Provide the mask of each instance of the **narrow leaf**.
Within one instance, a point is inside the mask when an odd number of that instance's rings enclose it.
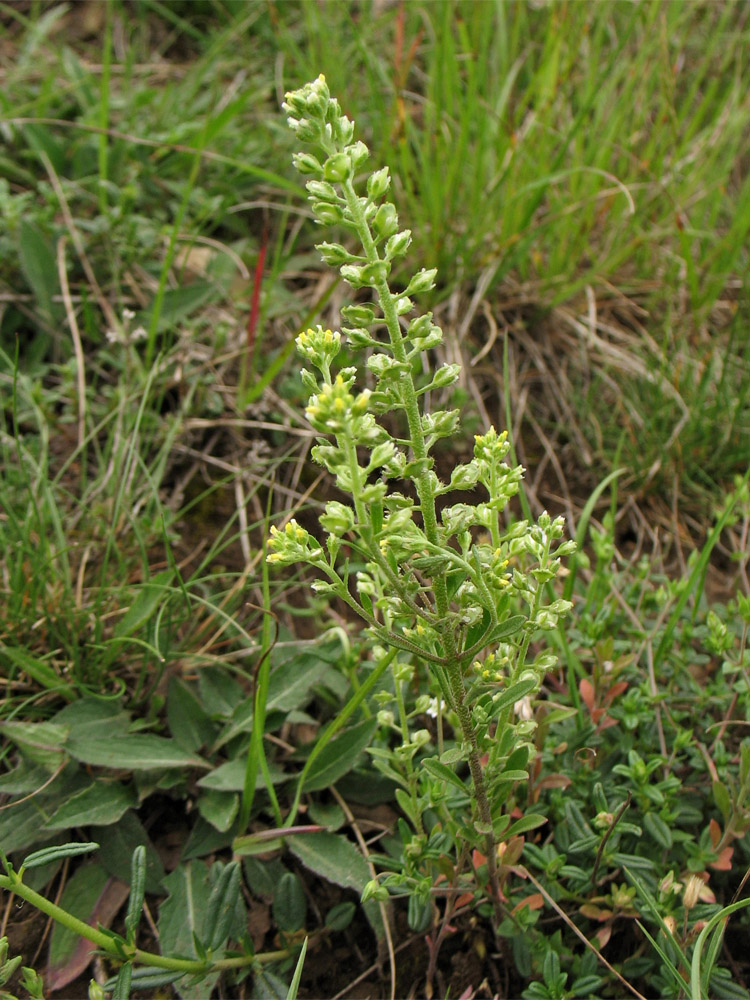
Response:
[[[464,793],[468,792],[467,787],[454,771],[436,758],[428,758],[423,760],[421,766],[426,770],[434,777],[453,785]]]
[[[335,737],[323,750],[315,761],[307,775],[303,787],[304,791],[313,791],[329,787],[354,767],[359,756],[369,744],[377,727],[377,719],[368,719],[354,726]]]

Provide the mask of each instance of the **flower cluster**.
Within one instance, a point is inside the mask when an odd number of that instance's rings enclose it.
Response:
[[[438,477],[432,453],[437,442],[459,432],[460,411],[431,405],[449,397],[460,375],[459,364],[433,365],[431,353],[440,347],[443,335],[430,312],[416,316],[414,298],[434,288],[435,270],[420,269],[398,290],[390,284],[394,262],[408,252],[412,233],[400,229],[397,209],[387,198],[391,177],[385,167],[360,180],[369,152],[321,77],[286,95],[284,106],[297,137],[314,148],[295,155],[318,224],[335,225],[357,237],[355,250],[337,242],[321,242],[317,249],[353,289],[369,291],[370,300],[344,306],[341,332],[317,326],[300,333],[296,347],[307,363],[300,376],[310,395],[306,415],[318,438],[311,455],[331,473],[348,501],[330,500],[319,520],[326,541],[323,547],[292,519],[281,531],[272,528],[269,561],[282,564],[311,563],[323,576],[313,584],[316,592],[342,600],[361,616],[378,649],[390,648],[394,690],[377,692],[381,723],[401,731],[404,743],[392,751],[370,748],[375,762],[392,779],[400,774],[409,793],[398,800],[417,832],[404,847],[405,877],[415,898],[432,883],[418,869],[427,840],[419,810],[445,797],[444,764],[468,760],[477,812],[462,834],[487,856],[494,897],[499,899],[493,819],[503,800],[491,806],[489,793],[503,787],[505,767],[514,775],[533,752],[534,700],[556,657],[544,648],[531,660],[530,643],[544,629],[554,628],[569,602],[549,599],[546,589],[573,543],[561,542],[563,522],[544,513],[536,522],[506,523],[504,510],[520,488],[524,469],[507,465],[510,442],[493,428],[475,438],[472,460],[454,467],[446,484]],[[431,670],[420,713],[437,697],[441,716],[456,733],[458,744],[425,779],[430,792],[420,800],[413,761],[427,753],[431,738],[427,730],[414,730],[403,696],[417,662]],[[437,503],[447,493],[481,487],[475,502]],[[337,364],[345,341],[348,357],[367,352],[362,367]],[[395,698],[395,712],[386,707]]]
[[[275,525],[271,526],[268,546],[271,551],[267,558],[267,562],[283,565],[288,565],[300,562],[319,563],[323,555],[322,548],[296,520],[291,518],[281,531]]]

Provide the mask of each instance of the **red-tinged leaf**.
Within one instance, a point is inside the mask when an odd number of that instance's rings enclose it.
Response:
[[[709,831],[712,847],[716,848],[721,838],[721,829],[717,821],[712,818],[709,824]]]
[[[583,701],[590,713],[593,713],[595,702],[595,693],[594,688],[590,681],[582,679],[579,684],[579,692]]]
[[[604,713],[604,717],[597,727],[597,731],[600,732],[605,729],[614,726],[618,725],[618,721],[609,716]],[[597,710],[600,711],[604,710]]]
[[[598,921],[602,921],[608,919],[613,913],[609,910],[605,910],[592,903],[584,903],[579,908],[579,912],[590,919]]]
[[[569,776],[561,774],[551,774],[544,777],[537,782],[535,787],[536,789],[553,788],[566,789],[573,782]]]
[[[474,898],[473,893],[468,892],[463,894],[456,899],[454,909],[458,909],[464,906],[471,904]]]
[[[722,870],[729,871],[732,867],[731,859],[733,855],[734,848],[730,847],[725,847],[719,854],[716,862],[712,863],[708,866],[715,870]]]
[[[619,681],[613,685],[608,691],[604,699],[604,704],[610,706],[617,697],[628,689],[628,683],[624,681]]]
[[[130,887],[117,879],[110,877],[98,863],[82,866],[67,883],[61,901],[64,908],[93,927],[109,927],[128,896]],[[48,965],[44,978],[47,989],[51,992],[61,989],[75,980],[85,971],[96,951],[96,946],[91,942],[76,935],[60,924],[55,924],[51,938]]]
[[[600,949],[603,949],[610,940],[612,932],[612,924],[607,924],[599,929],[594,936],[598,942]]]
[[[509,867],[515,865],[522,855],[526,839],[522,836],[513,836],[506,842],[501,843],[498,847],[498,858],[502,865]]]
[[[535,893],[526,897],[519,903],[515,906],[511,913],[515,914],[525,908],[533,911],[541,909],[544,905],[544,898],[541,893]]]

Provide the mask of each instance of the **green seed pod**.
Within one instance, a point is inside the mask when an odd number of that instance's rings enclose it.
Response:
[[[375,311],[373,307],[369,305],[359,304],[345,306],[341,310],[342,317],[355,326],[362,327],[367,327],[372,325],[375,320]]]
[[[312,154],[306,152],[302,152],[293,155],[293,164],[300,173],[304,175],[312,175],[317,177],[321,177],[323,168],[318,159]]]
[[[318,221],[323,224],[330,225],[340,224],[344,218],[342,210],[336,205],[318,201],[313,204],[313,211]]]
[[[371,174],[367,181],[367,194],[372,201],[378,200],[386,193],[390,185],[390,176],[388,166]]]
[[[348,264],[341,267],[340,272],[342,277],[348,284],[354,288],[361,288],[367,283],[363,278],[363,274],[364,268],[361,266]]]
[[[378,210],[373,221],[373,229],[378,238],[382,239],[386,239],[396,233],[398,229],[398,216],[394,205],[389,202],[385,202]]]
[[[387,278],[390,271],[390,262],[383,260],[379,260],[364,266],[361,270],[361,278],[363,283],[372,285]]]
[[[340,266],[343,264],[356,262],[357,260],[361,259],[350,253],[340,244],[324,242],[315,246],[321,254],[322,259],[328,264],[334,266]]]
[[[352,168],[351,160],[348,154],[343,152],[339,152],[328,158],[323,166],[323,174],[325,179],[329,181],[341,182],[349,178]]]
[[[306,183],[306,188],[313,199],[334,203],[338,202],[338,196],[333,186],[325,181],[315,180],[311,180]]]
[[[412,278],[407,287],[404,294],[408,295],[419,294],[430,290],[436,286],[434,280],[437,273],[437,268],[425,269],[423,268]]]
[[[388,261],[396,257],[400,257],[405,255],[411,243],[412,239],[410,230],[405,230],[390,237],[387,242],[385,248],[385,256]]]
[[[358,141],[349,147],[349,152],[352,162],[353,170],[358,170],[366,161],[369,157],[370,151],[363,141]]]

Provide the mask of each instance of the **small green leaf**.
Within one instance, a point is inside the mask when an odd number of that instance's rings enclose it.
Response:
[[[307,907],[303,886],[298,876],[291,872],[285,872],[277,884],[274,894],[273,907],[273,915],[276,924],[281,931],[288,933],[294,933],[303,927],[306,919]]]
[[[31,853],[22,861],[22,866],[27,869],[31,869],[54,863],[63,859],[89,853],[98,849],[99,844],[92,842],[74,842],[61,845],[50,846]]]
[[[672,847],[673,843],[673,839],[671,831],[663,819],[656,813],[650,812],[645,814],[644,819],[644,826],[658,844],[663,848],[668,849]]]
[[[115,983],[112,995],[112,1000],[130,1000],[130,996],[132,972],[132,963],[126,962],[121,967]]]
[[[396,788],[395,795],[396,801],[403,812],[409,819],[414,827],[418,828],[420,824],[419,817],[415,812],[413,803],[408,793],[402,788]]]
[[[504,839],[509,839],[514,836],[542,826],[547,823],[547,817],[540,814],[529,813],[522,817],[512,824],[504,834]]]
[[[209,666],[199,670],[198,680],[201,702],[211,717],[228,718],[232,716],[237,705],[245,699],[246,693],[242,688],[226,670]]]
[[[328,664],[312,652],[306,651],[292,657],[273,671],[270,676],[266,711],[278,710],[285,712],[302,707],[312,695],[312,687],[318,683],[329,668]]]
[[[125,735],[130,724],[130,715],[123,710],[119,701],[104,701],[98,698],[88,698],[84,697],[76,700],[56,713],[52,720],[55,724],[67,727],[79,739],[84,737]]]
[[[725,821],[728,819],[731,812],[731,799],[728,791],[725,785],[717,780],[712,783],[712,790],[714,801],[722,816]]]
[[[158,969],[146,967],[134,970],[131,979],[131,993],[137,990],[157,989],[162,986],[171,985],[184,977],[186,973],[178,972],[168,972]],[[104,991],[111,993],[118,978],[114,975],[103,984]]]
[[[131,862],[131,872],[130,891],[127,914],[125,920],[125,927],[128,940],[131,945],[135,940],[135,936],[142,912],[145,897],[146,879],[146,861],[147,857],[145,845],[140,845],[134,850]]]
[[[239,799],[237,793],[224,792],[217,790],[210,789],[198,799],[198,809],[202,817],[209,823],[222,833],[230,829],[239,810]]]
[[[204,281],[197,281],[190,284],[184,284],[177,288],[167,290],[163,296],[157,329],[161,331],[174,327],[178,322],[193,313],[202,306],[220,297],[223,293],[221,288],[214,284]],[[152,309],[138,314],[133,322],[148,329],[150,326]]]
[[[467,631],[465,643],[465,649],[469,650],[483,637],[489,626],[490,622],[490,614],[485,608],[481,620],[473,624]],[[457,574],[453,582],[457,586],[459,582],[463,582],[463,576]]]
[[[336,736],[321,752],[307,774],[303,788],[308,792],[329,787],[354,767],[359,756],[369,744],[377,727],[377,719],[373,718],[362,722]]]
[[[529,776],[527,771],[518,769],[509,769],[501,773],[493,778],[493,783],[502,783],[523,781],[527,781]]]
[[[498,625],[487,638],[487,644],[498,642],[515,634],[521,629],[527,620],[525,616],[521,615],[516,615],[510,617]]]
[[[503,691],[495,698],[493,698],[492,706],[494,711],[498,712],[509,706],[513,705],[537,689],[538,683],[533,677],[517,682]]]
[[[240,792],[244,790],[245,770],[245,760],[237,758],[220,765],[208,774],[201,778],[197,783],[200,788],[212,789],[225,792]],[[271,780],[274,785],[289,779],[289,775],[275,767],[270,767]],[[259,769],[256,780],[255,788],[265,787],[264,779]]]
[[[239,862],[233,860],[222,869],[216,882],[212,889],[207,906],[204,927],[204,936],[209,949],[215,950],[221,947],[227,941],[235,911],[240,895],[242,874]]]
[[[427,758],[421,761],[421,766],[434,777],[453,785],[464,793],[468,793],[468,789],[464,783],[452,769],[436,758]]]
[[[328,911],[325,917],[325,925],[328,930],[339,931],[346,929],[351,923],[356,912],[356,907],[354,903],[350,901],[346,901],[335,905]]]
[[[210,895],[208,867],[203,861],[195,860],[180,865],[162,880],[169,897],[160,906],[158,926],[160,949],[164,954],[180,955],[197,958],[195,940],[203,937],[204,919]]]

